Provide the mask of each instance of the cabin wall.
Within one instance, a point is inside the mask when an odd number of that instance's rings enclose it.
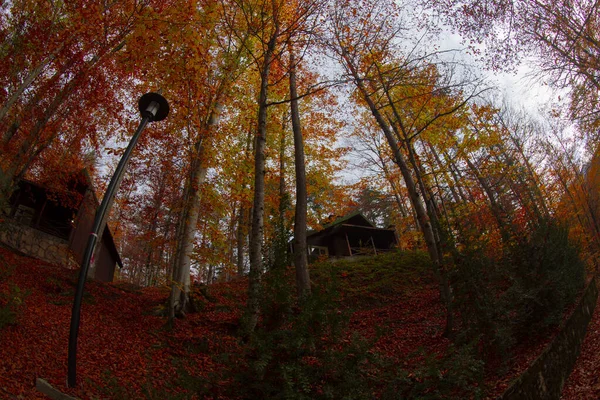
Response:
[[[97,203],[92,192],[88,189],[85,193],[76,216],[72,221],[73,211],[61,212],[60,207],[46,207],[50,204],[46,199],[43,189],[33,186],[27,193],[33,193],[26,196],[19,193],[15,198],[11,209],[6,213],[15,217],[6,217],[4,221],[0,226],[0,241],[10,247],[27,255],[47,262],[72,268],[79,268],[83,261],[88,239],[93,227]],[[107,282],[112,281],[118,256],[110,235],[107,228],[102,239],[95,271],[90,271],[90,277]],[[29,214],[17,213],[21,209],[29,212]],[[69,236],[67,229],[62,229],[63,224],[71,231]],[[45,210],[47,215],[46,219],[42,218]],[[57,225],[60,229],[54,229]]]
[[[27,226],[6,219],[0,226],[0,241],[6,245],[29,256],[51,263],[65,266],[69,268],[77,268],[79,265],[76,260],[69,247],[68,241]]]
[[[346,257],[361,254],[375,254],[391,250],[397,246],[398,242],[395,230],[378,228],[360,214],[356,214],[343,218],[339,218],[336,222],[326,225],[324,229],[318,232],[311,233],[307,238],[307,242],[309,246],[316,246],[327,247],[328,252],[330,257]]]
[[[330,256],[340,257],[351,256],[345,236],[337,235],[331,238],[330,249]]]
[[[89,237],[92,231],[95,217],[96,207],[96,202],[92,192],[87,189],[76,217],[76,225],[72,232],[70,240],[70,247],[75,255],[77,261],[80,265],[82,264]],[[114,271],[117,260],[112,254],[107,243],[109,239],[108,229],[105,228],[104,234],[102,236],[102,243],[96,244],[99,246],[98,259],[95,263],[95,268],[90,268],[88,272],[88,276],[104,282],[112,282],[114,275]]]
[[[92,192],[88,189],[85,194],[77,214],[75,222],[75,226],[71,233],[70,242],[70,247],[74,253],[78,264],[82,264],[86,246],[90,232],[92,232],[95,210],[95,204]]]
[[[102,243],[97,244],[100,246],[100,250],[98,254],[98,260],[96,260],[96,266],[94,276],[94,278],[100,281],[107,282],[112,282],[114,275],[116,260],[112,256],[110,252],[106,243],[106,240],[102,240]]]

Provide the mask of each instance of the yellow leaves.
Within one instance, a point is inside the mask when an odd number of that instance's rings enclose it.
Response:
[[[590,166],[587,172],[587,177],[586,177],[589,200],[589,209],[592,216],[592,221],[595,221],[596,226],[595,229],[598,240],[600,243],[600,146],[599,144],[590,163]]]

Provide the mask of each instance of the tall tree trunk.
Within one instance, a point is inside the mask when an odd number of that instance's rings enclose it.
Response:
[[[245,230],[246,220],[246,208],[241,201],[237,221],[237,234],[236,238],[237,242],[237,258],[236,262],[237,266],[237,272],[238,276],[242,277],[245,271],[244,256],[244,251],[246,234]]]
[[[455,204],[460,204],[461,200],[453,182],[451,180],[448,175],[448,169],[450,168],[445,166],[442,161],[434,146],[429,142],[428,147],[437,164],[439,168],[443,168],[443,176],[450,191]]]
[[[286,172],[285,157],[286,141],[287,119],[287,115],[283,117],[281,129],[281,133],[279,149],[279,223],[281,231],[280,233],[284,234],[286,224],[285,217],[285,207],[286,209],[285,198],[287,193],[286,189],[285,176]]]
[[[501,205],[497,200],[496,194],[489,182],[487,178],[484,177],[466,154],[465,153],[464,158],[469,168],[474,175],[486,194],[487,197],[490,204],[490,209],[497,223],[498,227],[503,243],[508,244],[511,236],[511,230],[510,228],[511,224],[505,211]]]
[[[268,83],[271,64],[279,32],[279,26],[276,21],[275,30],[271,36],[266,49],[260,74],[261,83],[258,104],[258,125],[255,148],[255,169],[254,194],[252,216],[252,228],[249,246],[250,260],[249,283],[248,291],[247,312],[244,329],[246,335],[252,334],[258,321],[261,278],[263,268],[262,253],[262,248],[264,225],[265,174],[265,155],[266,139]]]
[[[441,239],[439,229],[440,225],[439,218],[439,214],[430,186],[424,181],[421,162],[417,158],[412,142],[405,137],[404,140],[405,147],[407,150],[409,158],[409,162],[411,165],[417,180],[417,184],[421,192],[430,221],[432,225],[432,230],[436,243],[435,247],[438,252],[438,258],[441,260],[443,256],[441,246]],[[396,125],[392,125],[393,128]]]
[[[16,102],[19,98],[29,87],[51,62],[53,61],[63,48],[64,44],[61,44],[49,55],[43,60],[33,69],[29,72],[25,78],[17,88],[10,96],[0,110],[0,124],[10,109]]]
[[[158,192],[154,194],[154,199],[152,206],[153,211],[148,232],[150,238],[155,238],[157,233],[158,221],[160,206],[163,201],[166,176],[166,172],[162,171],[160,178]],[[145,270],[147,275],[146,278],[149,285],[154,274],[155,266],[153,260],[155,245],[149,241],[145,244],[145,251],[147,255],[144,267],[144,272]]]
[[[533,197],[532,201],[536,204],[536,199],[541,209],[541,217],[546,217],[550,215],[544,194],[542,192],[542,187],[538,175],[532,166],[530,160],[525,153],[523,144],[512,134],[508,130],[508,135],[523,161],[523,163],[528,173],[531,184],[530,190],[532,191],[531,196]]]
[[[173,279],[169,304],[170,310],[170,319],[179,314],[184,315],[188,311],[190,286],[186,285],[187,277],[190,273],[191,257],[194,246],[194,241],[201,203],[201,187],[205,179],[206,173],[206,167],[203,165],[204,161],[204,146],[203,139],[197,143],[195,158],[193,163],[190,181],[188,188],[188,194],[186,203],[184,203],[185,213],[185,218],[182,222],[179,248],[175,260]]]
[[[412,143],[412,138],[417,137],[417,134],[413,134],[411,139],[410,135],[411,131],[406,129],[402,116],[395,103],[385,79],[382,74],[381,70],[378,69],[378,74],[383,86],[383,90],[391,108],[393,117],[388,114],[387,118],[398,140],[400,140],[407,152],[408,156],[408,160],[411,165],[424,201],[429,219],[430,228],[435,241],[435,249],[438,254],[437,258],[442,266],[443,255],[440,233],[439,213],[432,194],[429,187],[423,179],[422,164],[417,160],[417,156]],[[446,304],[451,305],[451,299],[448,299]],[[444,297],[444,291],[440,291]],[[451,329],[446,332],[451,333]],[[447,293],[451,293],[449,289]],[[449,318],[453,317],[450,314]]]
[[[248,206],[243,199],[240,203],[237,225],[237,270],[238,276],[242,276],[245,272],[245,247],[247,242],[249,229],[248,228],[251,224],[249,219],[251,214]],[[255,144],[253,129],[249,129],[247,137],[246,150],[246,155],[252,154],[250,152],[254,150],[254,142]],[[245,178],[242,182],[241,192],[246,191],[246,181]]]
[[[400,196],[400,191],[397,184],[394,180],[393,176],[390,171],[385,159],[385,158],[378,147],[377,152],[378,159],[381,164],[382,171],[386,180],[387,180],[389,184],[392,189],[395,200],[401,215],[405,219],[408,215],[404,203]]]
[[[205,142],[211,135],[212,131],[219,121],[220,104],[216,104],[203,130],[203,135],[195,146],[190,178],[184,209],[185,218],[182,222],[180,240],[173,270],[173,279],[169,301],[169,320],[168,325],[172,327],[174,316],[184,314],[189,311],[190,301],[190,275],[191,257],[193,250],[197,224],[200,211],[202,193],[201,187],[205,180],[207,168],[204,164]]]
[[[413,209],[414,209],[427,247],[428,253],[432,261],[433,269],[440,286],[440,293],[446,307],[446,325],[444,334],[448,337],[452,335],[453,324],[452,305],[451,293],[448,278],[443,266],[443,263],[439,256],[440,253],[437,247],[437,243],[433,228],[419,194],[411,172],[401,152],[394,134],[390,129],[389,125],[377,106],[371,98],[369,92],[365,86],[362,79],[352,63],[348,60],[345,61],[354,79],[355,84],[383,132],[393,153],[395,161],[399,168],[406,184]]]
[[[475,201],[471,194],[467,189],[467,194],[465,194],[465,190],[461,182],[465,181],[463,177],[460,173],[460,170],[447,151],[443,151],[444,159],[448,166],[453,179],[457,189],[457,193],[458,193],[462,202],[467,203],[474,203]]]
[[[310,279],[308,266],[307,233],[307,189],[304,147],[300,119],[296,81],[296,66],[294,58],[294,52],[292,48],[290,50],[290,75],[289,77],[291,105],[291,113],[294,142],[294,153],[296,180],[296,202],[294,222],[294,262],[296,273],[296,281],[298,296],[300,300],[311,293]]]

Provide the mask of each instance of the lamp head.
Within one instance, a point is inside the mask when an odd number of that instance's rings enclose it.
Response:
[[[158,93],[151,92],[143,95],[139,100],[138,104],[140,112],[143,117],[149,117],[150,121],[160,121],[166,118],[169,112],[169,106],[167,101],[162,95]]]

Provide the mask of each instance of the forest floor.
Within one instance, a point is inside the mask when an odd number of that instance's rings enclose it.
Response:
[[[69,270],[16,254],[0,246],[0,399],[45,399],[35,388],[35,378],[43,378],[59,390],[82,399],[243,398],[248,391],[238,386],[248,382],[238,378],[251,368],[249,344],[239,339],[238,330],[248,282],[244,280],[215,284],[196,292],[196,301],[202,310],[177,321],[174,330],[165,330],[165,318],[155,315],[168,296],[167,288],[140,288],[124,283],[101,283],[88,280],[83,303],[78,352],[78,388],[66,388],[68,335],[72,303],[78,271]],[[360,336],[363,343],[368,343],[370,354],[379,354],[386,359],[402,365],[406,380],[417,384],[430,379],[431,360],[442,359],[452,346],[442,335],[444,316],[436,285],[417,252],[396,256],[400,264],[383,266],[367,258],[359,263],[337,262],[335,269],[313,270],[312,281],[335,280],[347,320],[339,343],[327,343],[328,337],[320,338],[328,346],[334,348],[353,345],[356,336]],[[565,399],[599,398],[598,369],[600,362],[600,311],[597,307],[582,354],[565,391]],[[478,383],[486,398],[494,398],[538,355],[551,339],[552,334],[518,349],[499,377],[496,368],[487,368],[484,379]],[[304,356],[301,361],[308,366],[323,363],[311,356]],[[358,357],[351,352],[339,352],[347,358]],[[6,324],[9,313],[14,313],[15,320]],[[444,369],[436,372],[440,376],[451,373]]]
[[[581,348],[581,353],[571,374],[564,386],[561,398],[563,400],[596,400],[600,399],[600,295],[593,315],[588,327],[587,332]]]

